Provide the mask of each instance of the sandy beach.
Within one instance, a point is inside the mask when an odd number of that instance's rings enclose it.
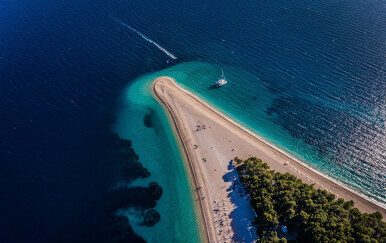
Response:
[[[324,189],[346,200],[353,200],[357,208],[364,212],[380,211],[385,218],[386,210],[380,206],[356,193],[322,175],[279,149],[267,143],[263,140],[229,119],[206,104],[195,96],[181,88],[170,77],[160,77],[154,81],[152,88],[155,96],[165,108],[173,124],[185,153],[196,191],[196,200],[201,210],[203,231],[208,242],[253,242],[254,236],[250,224],[254,217],[254,213],[249,204],[248,198],[237,179],[237,173],[232,162],[235,156],[244,159],[254,155],[267,163],[272,169],[284,173],[288,172],[302,179],[304,183],[314,184],[318,188]]]

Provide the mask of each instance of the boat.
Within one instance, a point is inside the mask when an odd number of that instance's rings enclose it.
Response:
[[[225,78],[225,76],[222,68],[222,74],[221,79],[219,79],[216,83],[216,87],[219,87],[225,85],[227,82]]]

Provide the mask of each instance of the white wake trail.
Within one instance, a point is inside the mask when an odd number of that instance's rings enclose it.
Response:
[[[139,31],[128,25],[115,17],[111,15],[109,16],[117,22],[123,25],[129,29],[133,31],[139,35],[144,39],[155,46],[166,54],[173,59],[177,59],[178,58],[164,48],[157,43],[152,40],[145,35],[143,34]]]

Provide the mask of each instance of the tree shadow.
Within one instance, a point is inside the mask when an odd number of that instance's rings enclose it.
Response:
[[[235,168],[233,160],[230,160],[228,166],[227,165],[228,171],[222,178],[225,182],[231,182],[231,185],[225,190],[228,192],[227,196],[230,200],[231,205],[227,205],[227,209],[228,215],[231,221],[230,226],[234,232],[233,239],[234,242],[253,242],[254,240],[250,235],[248,228],[248,224],[252,224],[253,219],[254,221],[255,214],[252,208],[248,199],[249,197],[239,179],[239,176]]]

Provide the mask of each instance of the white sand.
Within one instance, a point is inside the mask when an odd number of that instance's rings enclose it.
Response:
[[[254,214],[243,192],[244,197],[239,197],[240,193],[236,192],[232,189],[232,182],[237,173],[230,162],[236,156],[242,159],[255,156],[263,160],[273,169],[283,173],[288,172],[296,176],[305,182],[327,190],[346,200],[353,200],[357,208],[364,212],[380,211],[385,217],[386,213],[385,209],[333,181],[309,168],[299,161],[291,157],[240,126],[215,110],[193,95],[180,88],[170,77],[160,77],[153,82],[153,92],[166,109],[168,113],[183,147],[192,176],[193,181],[197,188],[202,188],[197,191],[197,201],[199,205],[203,222],[203,228],[208,242],[222,242],[231,240],[225,240],[224,236],[228,237],[233,236],[235,242],[252,242],[248,229],[248,223],[253,220]],[[214,209],[221,209],[219,213],[215,213]],[[223,226],[220,226],[220,220],[224,220]],[[237,186],[237,192],[242,186]],[[215,199],[220,205],[214,203]],[[199,145],[196,150],[194,145]],[[288,161],[289,165],[283,165]],[[223,205],[226,205],[226,212]],[[202,159],[206,157],[206,162]],[[218,230],[222,230],[221,235]],[[201,199],[203,194],[205,198]]]

